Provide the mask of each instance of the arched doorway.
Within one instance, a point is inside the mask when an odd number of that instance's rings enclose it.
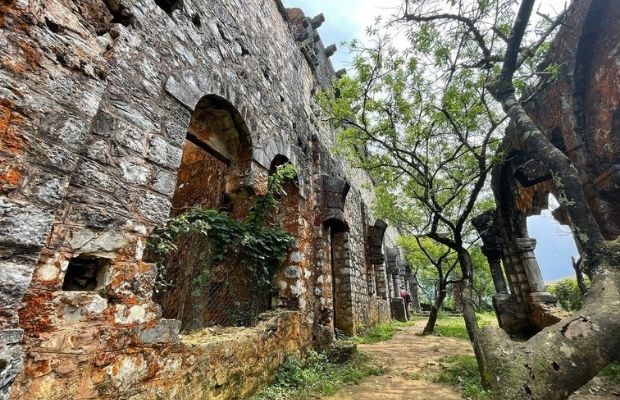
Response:
[[[219,96],[205,96],[198,103],[191,117],[184,146],[181,164],[177,172],[177,181],[172,203],[171,216],[175,217],[193,208],[218,210],[236,219],[243,219],[248,213],[255,197],[253,191],[244,185],[244,179],[248,174],[251,167],[251,139],[242,117],[229,102]],[[264,296],[256,296],[251,287],[251,272],[243,264],[228,257],[223,261],[212,262],[211,257],[218,245],[201,234],[188,234],[176,242],[177,249],[169,255],[166,264],[166,279],[173,285],[155,296],[162,308],[163,317],[181,320],[181,330],[186,331],[211,326],[247,326],[253,324],[256,316],[269,307],[269,299]]]

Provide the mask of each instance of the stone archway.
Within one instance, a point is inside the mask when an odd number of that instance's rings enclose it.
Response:
[[[190,119],[180,167],[177,171],[177,181],[172,203],[171,216],[176,216],[196,207],[221,211],[236,219],[242,219],[247,215],[254,199],[253,190],[245,185],[245,178],[251,169],[252,147],[250,135],[242,117],[231,103],[218,95],[206,95],[198,101]],[[180,320],[183,331],[218,325],[223,326],[250,325],[254,317],[269,307],[269,299],[265,296],[255,297],[250,286],[247,269],[235,261],[228,260],[217,265],[207,265],[214,248],[210,240],[202,235],[190,234],[177,241],[177,251],[170,255],[166,264],[166,277],[174,286],[155,296],[162,308],[163,316]],[[207,281],[202,273],[206,267],[210,268]]]

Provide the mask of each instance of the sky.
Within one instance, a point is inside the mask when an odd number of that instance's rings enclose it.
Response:
[[[307,17],[312,17],[323,12],[326,20],[319,29],[323,43],[327,46],[331,44],[336,44],[339,50],[330,58],[336,70],[348,67],[349,55],[341,42],[364,37],[365,28],[372,25],[378,15],[386,18],[398,11],[403,0],[283,0],[285,7],[298,7],[302,9]],[[528,230],[530,237],[537,239],[535,253],[545,281],[547,282],[567,277],[573,277],[574,273],[571,263],[571,256],[578,256],[574,240],[568,228],[562,226],[554,220],[549,210],[544,210],[540,215],[528,217]],[[552,13],[554,9],[550,1],[539,2],[542,11]],[[551,200],[551,208],[554,208]]]

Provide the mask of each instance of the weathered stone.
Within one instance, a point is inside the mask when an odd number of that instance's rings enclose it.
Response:
[[[357,345],[353,343],[339,343],[331,349],[328,355],[330,361],[337,364],[341,364],[346,362],[350,360],[357,352]]]
[[[13,202],[7,199],[0,198],[0,247],[4,246],[21,247],[36,247],[41,246],[50,229],[53,218],[53,213],[49,210],[41,209],[35,206]]]
[[[16,307],[19,303],[29,284],[31,279],[32,269],[26,264],[4,261],[0,261],[0,309],[3,309],[11,307]]]
[[[169,198],[151,192],[147,192],[145,196],[141,200],[138,206],[138,211],[145,217],[153,221],[161,221],[165,219],[168,215],[170,210],[171,204]]]
[[[141,332],[140,335],[141,340],[145,343],[175,343],[179,341],[179,336],[178,336],[181,324],[179,320],[169,319],[160,319],[154,328],[147,329]]]
[[[373,296],[373,283],[389,288],[388,277],[367,261],[365,228],[373,218],[366,205],[373,202],[371,177],[358,170],[351,171],[329,152],[335,138],[312,94],[334,80],[333,68],[318,33],[301,11],[290,13],[277,1],[200,0],[169,11],[166,2],[51,2],[41,9],[26,2],[9,3],[3,10],[0,59],[9,61],[0,67],[6,100],[0,104],[0,121],[7,121],[11,147],[0,159],[9,161],[10,185],[2,188],[0,220],[0,299],[9,306],[0,309],[0,329],[23,330],[24,350],[17,346],[16,332],[6,336],[15,352],[9,374],[0,376],[0,389],[4,394],[19,370],[11,398],[42,398],[53,400],[77,397],[134,398],[247,398],[269,379],[288,355],[332,346],[335,330],[355,335],[360,325],[370,326],[390,318],[389,300]],[[234,277],[224,263],[215,273],[213,291],[203,290],[204,298],[193,299],[194,272],[204,266],[205,250],[191,255],[197,269],[183,269],[183,250],[173,261],[176,296],[166,303],[154,291],[156,272],[146,243],[153,228],[189,206],[223,209],[243,220],[257,195],[265,193],[268,173],[275,159],[284,157],[299,169],[297,181],[286,188],[278,216],[295,239],[293,249],[273,276],[279,290],[273,304],[279,308],[262,313],[247,327],[216,328],[207,313],[236,310],[234,303],[245,298],[237,284],[233,296],[216,297]],[[190,310],[197,303],[197,331],[180,337],[176,313]],[[398,232],[389,227],[374,246],[395,247]],[[185,139],[189,131],[206,142]],[[196,154],[183,151],[193,146],[200,149]],[[195,178],[191,191],[182,191]]]
[[[147,155],[149,159],[162,166],[169,168],[176,168],[180,163],[182,152],[180,148],[174,146],[158,136],[152,136],[149,141],[148,151]]]

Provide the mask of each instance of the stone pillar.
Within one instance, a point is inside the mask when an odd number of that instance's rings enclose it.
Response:
[[[392,318],[405,323],[408,319],[404,301],[402,297],[395,297],[391,299],[391,306]]]
[[[394,274],[393,272],[392,276],[393,284],[393,297],[400,297],[400,281],[398,273]]]
[[[487,257],[489,264],[496,292],[497,293],[508,293],[505,279],[501,264],[501,259],[503,254],[501,246],[483,246],[482,250],[485,256]]]
[[[544,281],[541,274],[540,269],[535,257],[534,251],[536,244],[536,240],[531,238],[514,238],[515,248],[518,252],[527,277],[531,292],[544,292]]]
[[[386,271],[384,262],[376,264],[372,266],[375,268],[376,290],[377,296],[383,299],[387,299],[388,288]]]
[[[367,278],[368,294],[372,296],[376,293],[377,293],[376,280],[375,273],[375,269],[374,265],[369,265],[367,272]]]

